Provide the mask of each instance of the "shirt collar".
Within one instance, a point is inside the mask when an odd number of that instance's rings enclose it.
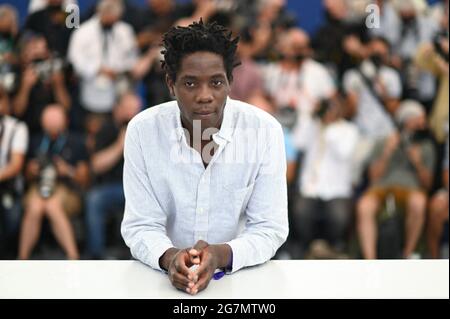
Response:
[[[231,142],[235,128],[236,123],[234,114],[231,103],[228,97],[226,104],[224,108],[224,113],[221,128],[216,134],[213,134],[214,141],[220,144],[221,140],[227,142]],[[177,106],[176,119],[176,126],[177,140],[180,142],[185,135],[185,130],[182,125],[181,120],[181,116],[178,104]]]

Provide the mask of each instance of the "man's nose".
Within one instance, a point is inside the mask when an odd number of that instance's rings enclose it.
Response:
[[[196,102],[200,104],[204,104],[211,103],[213,100],[213,96],[211,88],[208,87],[208,85],[202,85],[199,89],[196,98]]]

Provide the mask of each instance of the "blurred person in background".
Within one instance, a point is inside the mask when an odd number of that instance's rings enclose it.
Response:
[[[443,186],[430,200],[427,229],[427,247],[431,258],[438,258],[441,256],[440,251],[440,246],[444,229],[444,224],[448,225],[449,215],[449,140],[447,135],[447,140],[444,158],[442,164],[442,175],[441,175]]]
[[[417,51],[415,57],[415,62],[418,67],[431,73],[439,79],[439,89],[434,100],[434,104],[430,113],[430,127],[436,139],[439,144],[445,144],[446,133],[446,127],[448,123],[449,113],[449,36],[448,13],[448,1],[447,1],[439,21],[440,21],[440,30],[436,35],[432,42],[426,43],[420,46]]]
[[[47,6],[48,0],[31,0],[29,1],[28,10],[28,15],[30,15],[35,12],[43,9]],[[72,4],[76,4],[79,2],[76,0],[63,0],[63,7],[65,7]]]
[[[90,159],[90,164],[91,170],[94,175],[92,187],[88,192],[86,198],[86,212],[85,219],[87,231],[87,251],[89,258],[98,259],[105,258],[105,250],[106,234],[105,227],[106,221],[111,214],[116,213],[122,214],[125,201],[123,189],[122,174],[123,176],[123,154],[125,134],[128,123],[142,108],[142,104],[138,96],[133,93],[129,92],[121,96],[113,111],[112,118],[104,123],[102,127],[95,137],[95,149]]]
[[[20,55],[20,68],[17,72],[18,76],[18,84],[16,89],[13,93],[13,114],[27,124],[31,134],[41,133],[42,129],[40,124],[41,114],[46,105],[53,103],[59,103],[67,112],[71,106],[71,99],[65,83],[62,61],[52,55],[48,48],[46,39],[42,36],[28,32],[21,37],[19,45]]]
[[[174,23],[184,15],[183,7],[173,0],[147,0],[145,9],[141,13],[138,18],[137,41],[141,54],[132,71],[133,78],[137,81],[142,80],[145,88],[145,94],[146,104],[150,106],[156,105],[173,100],[165,82],[165,74],[161,67],[160,62],[162,59],[161,49],[162,34],[166,32]]]
[[[355,151],[358,140],[358,130],[355,124],[344,119],[343,99],[337,95],[332,98],[322,100],[316,107],[312,116],[305,116],[300,118],[300,124],[294,133],[293,140],[295,146],[303,152],[303,157],[300,170],[300,193],[296,197],[293,215],[294,223],[300,247],[297,257],[304,258],[305,254],[313,240],[319,238],[326,239],[336,253],[344,253],[346,246],[346,239],[352,219],[352,157]],[[322,224],[323,228],[318,227]]]
[[[25,32],[28,30],[41,35],[45,37],[47,41],[49,50],[53,55],[61,58],[65,58],[67,51],[70,37],[74,28],[66,26],[66,19],[68,14],[65,10],[65,5],[63,0],[47,0],[45,7],[29,15],[26,20],[24,27]]]
[[[251,40],[246,44],[247,50],[247,54],[252,57],[257,61],[266,62],[276,60],[276,53],[273,46],[279,34],[281,34],[291,28],[297,26],[297,18],[290,12],[286,8],[286,0],[255,0],[254,3],[253,9],[246,13],[243,18],[245,22],[241,22],[240,28],[244,29],[246,28],[250,29],[252,35]],[[240,11],[247,11],[243,7]]]
[[[140,23],[140,17],[142,12],[141,8],[136,5],[136,1],[132,0],[110,0],[111,2],[115,2],[123,8],[122,13],[119,20],[126,23],[132,27],[134,32],[138,32]],[[95,16],[97,11],[98,4],[103,0],[95,0],[93,5],[92,5],[82,14],[81,21],[83,23]]]
[[[434,146],[426,130],[427,126],[425,108],[413,99],[402,102],[396,114],[396,119],[400,128],[399,132],[395,131],[386,139],[378,142],[371,156],[370,167],[370,187],[357,202],[357,230],[363,257],[367,259],[377,259],[376,247],[377,237],[377,216],[381,211],[382,206],[390,197],[393,201],[394,209],[398,212],[403,211],[405,215],[405,241],[402,258],[410,258],[413,254],[421,234],[425,219],[427,203],[427,193],[432,188],[435,158]]]
[[[414,63],[414,58],[418,49],[422,44],[432,42],[439,29],[439,21],[434,21],[426,15],[427,4],[425,0],[392,0],[392,3],[397,13],[398,17],[396,22],[398,26],[385,31],[388,33],[385,37],[391,41],[392,51],[392,65],[400,71],[403,87],[403,99],[414,99],[419,101],[426,107],[427,113],[430,111],[436,91],[435,78],[431,73],[419,70]]]
[[[78,136],[67,131],[67,119],[66,112],[62,106],[57,104],[50,104],[44,110],[41,117],[43,133],[32,137],[29,149],[29,159],[26,169],[27,176],[30,183],[24,199],[24,215],[21,229],[19,245],[19,259],[30,259],[34,247],[38,241],[44,216],[48,218],[57,241],[63,249],[68,259],[79,259],[79,254],[73,230],[69,218],[80,212],[81,206],[80,191],[88,186],[89,178],[89,173],[87,161],[87,156],[83,140]]]
[[[124,9],[120,1],[110,0],[101,0],[97,6],[97,14],[83,24],[73,34],[70,40],[68,57],[80,79],[80,101],[87,114],[86,119],[88,127],[94,122],[97,127],[106,114],[111,112],[119,94],[129,89],[132,85],[127,73],[131,71],[136,62],[138,52],[135,34],[131,26],[120,20]]]
[[[16,9],[10,5],[6,4],[4,5],[0,5],[0,84],[4,90],[5,90],[9,93],[13,91],[16,84],[16,75],[14,70],[18,61],[16,49],[18,30],[18,14]]]
[[[362,19],[354,21],[349,19],[351,11],[347,1],[343,0],[322,0],[325,13],[325,22],[314,35],[312,41],[312,46],[314,49],[314,56],[319,62],[323,63],[338,80],[341,80],[344,72],[356,65],[360,59],[364,57],[365,52],[363,43],[367,42],[367,29],[364,24]]]
[[[396,126],[393,117],[397,110],[399,105],[402,91],[401,81],[398,73],[387,65],[389,57],[390,45],[384,38],[373,37],[368,44],[368,58],[362,60],[358,67],[347,71],[344,75],[342,84],[347,97],[347,105],[346,116],[351,119],[358,127],[361,137],[354,155],[354,172],[353,176],[354,184],[358,185],[362,182],[368,159],[376,143],[380,140],[385,138],[395,130]]]
[[[231,88],[230,97],[259,107],[267,112],[272,113],[274,111],[264,92],[264,86],[263,75],[259,66],[252,57],[251,48],[251,44],[254,35],[253,30],[249,28],[242,29],[240,36],[240,42],[238,46],[237,53],[241,64],[234,69],[234,80],[231,84]]]
[[[310,115],[313,111],[316,104],[319,100],[333,96],[336,90],[333,80],[325,67],[311,58],[311,50],[309,44],[309,37],[304,31],[298,28],[292,28],[280,35],[276,45],[279,57],[279,61],[263,67],[264,88],[272,104],[275,115],[285,127],[291,128],[295,126],[298,116],[306,115]]]
[[[0,84],[0,258],[7,257],[13,257],[17,254],[16,250],[17,236],[20,224],[21,212],[21,197],[23,194],[23,180],[22,171],[24,166],[26,153],[28,146],[28,130],[26,124],[11,116],[9,96]],[[3,250],[7,253],[3,256]]]

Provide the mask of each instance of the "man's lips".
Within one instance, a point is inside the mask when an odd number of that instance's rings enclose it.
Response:
[[[210,116],[214,114],[216,112],[212,111],[200,111],[198,112],[194,112],[194,116],[202,118],[205,118]]]

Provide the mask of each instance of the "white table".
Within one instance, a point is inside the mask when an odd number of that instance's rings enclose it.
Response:
[[[315,261],[303,260],[301,261],[271,261],[263,265],[242,270],[232,275],[228,275],[217,281],[212,281],[207,289],[194,297],[179,291],[172,287],[166,275],[150,268],[136,261],[0,261],[0,298],[54,298],[58,299],[75,298],[113,298],[138,299],[145,298],[158,299],[199,298],[222,299],[256,299],[265,298],[270,299],[333,298],[449,298],[449,260],[385,260],[381,261],[345,260]]]

